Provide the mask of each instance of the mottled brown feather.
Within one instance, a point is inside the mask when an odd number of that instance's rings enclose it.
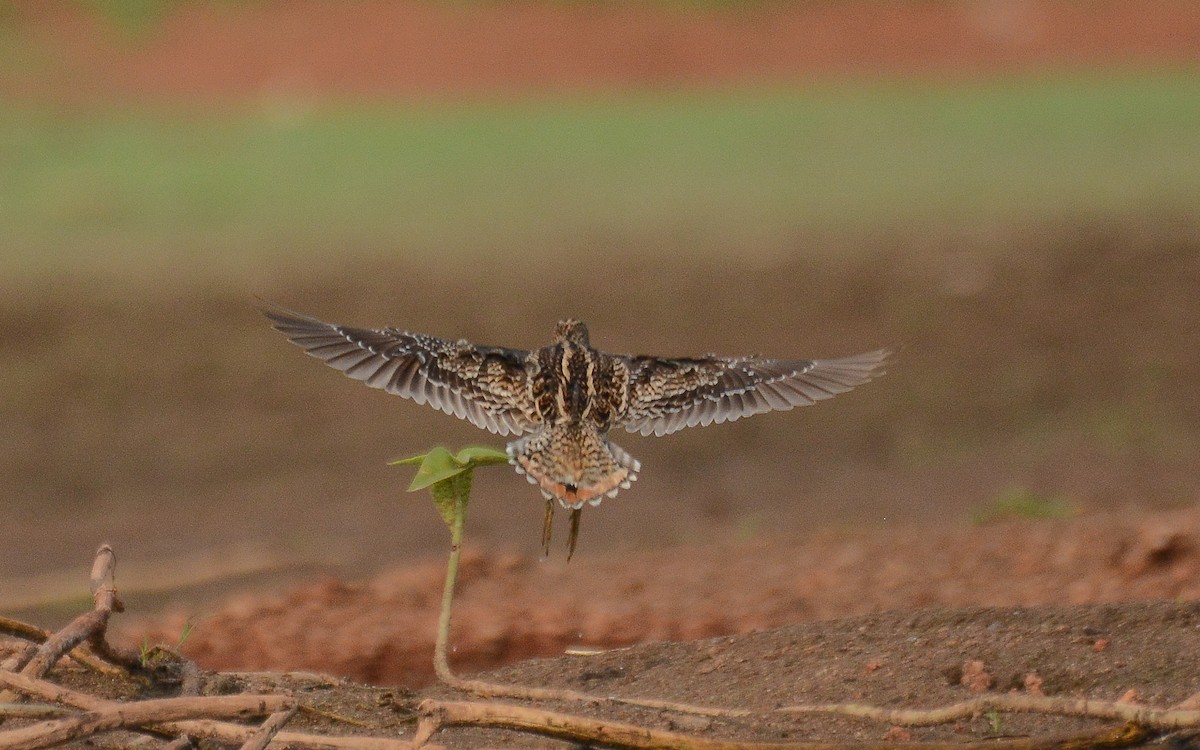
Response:
[[[833,397],[882,374],[888,350],[878,350],[846,358],[823,360],[776,360],[747,357],[727,358],[668,359],[642,356],[629,358],[630,382],[629,406],[620,423],[625,429],[645,435],[665,435],[683,428],[725,422],[760,413],[788,410]]]

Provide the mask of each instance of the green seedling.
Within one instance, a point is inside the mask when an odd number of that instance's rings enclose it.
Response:
[[[1003,726],[1002,716],[1000,712],[994,710],[983,713],[983,715],[989,723],[989,728],[992,734],[1000,734],[1002,730]]]
[[[170,647],[165,647],[155,644],[151,644],[148,639],[144,638],[139,647],[139,661],[143,668],[150,668],[162,660],[165,654],[170,653]],[[179,636],[173,648],[176,650],[181,649],[195,628],[195,616],[189,616],[184,623]]]
[[[483,447],[467,447],[456,455],[440,445],[424,454],[394,461],[388,465],[417,465],[417,471],[408,489],[409,493],[428,488],[438,512],[451,532],[451,547],[444,587],[434,657],[435,673],[445,682],[453,684],[456,680],[448,665],[447,650],[451,618],[451,608],[461,553],[464,525],[472,487],[474,468],[508,463],[508,456],[504,451]]]

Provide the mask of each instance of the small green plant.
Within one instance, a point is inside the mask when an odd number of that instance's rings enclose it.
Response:
[[[1041,494],[1024,487],[1012,487],[1000,493],[988,505],[973,509],[971,513],[971,521],[976,524],[984,524],[1010,520],[1053,519],[1069,518],[1078,515],[1078,508],[1060,496]]]
[[[451,548],[444,588],[434,656],[435,671],[440,679],[452,686],[459,681],[448,668],[447,651],[451,617],[451,607],[461,552],[464,525],[472,486],[474,469],[480,466],[508,464],[506,452],[486,447],[467,447],[456,455],[440,445],[424,454],[394,461],[389,465],[417,465],[418,469],[408,489],[409,493],[428,488],[439,513],[451,531]]]
[[[159,645],[150,643],[148,639],[144,638],[139,647],[139,662],[143,668],[150,668],[159,662],[169,650]],[[195,628],[195,615],[186,619],[173,649],[181,649]]]
[[[994,734],[1000,734],[1002,729],[1002,716],[1000,712],[994,710],[988,711],[983,714],[989,723],[990,731]]]

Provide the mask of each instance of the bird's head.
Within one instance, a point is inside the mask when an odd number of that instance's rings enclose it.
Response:
[[[588,330],[586,326],[583,322],[573,319],[566,319],[558,322],[555,331],[556,338],[560,341],[567,341],[583,347],[590,347]]]

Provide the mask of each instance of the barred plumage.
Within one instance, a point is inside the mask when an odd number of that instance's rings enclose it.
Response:
[[[553,344],[534,351],[475,345],[391,328],[373,329],[340,326],[282,309],[264,309],[273,326],[315,358],[370,386],[426,404],[497,434],[519,436],[507,446],[510,462],[548,499],[542,543],[548,549],[554,501],[572,511],[568,558],[573,553],[583,504],[596,505],[636,480],[641,463],[607,438],[616,426],[645,435],[666,435],[683,428],[724,422],[774,410],[786,410],[836,396],[881,374],[889,351],[879,350],[845,358],[822,360],[779,360],[750,357],[666,358],[609,354],[591,347],[586,325],[573,319],[558,323]]]

